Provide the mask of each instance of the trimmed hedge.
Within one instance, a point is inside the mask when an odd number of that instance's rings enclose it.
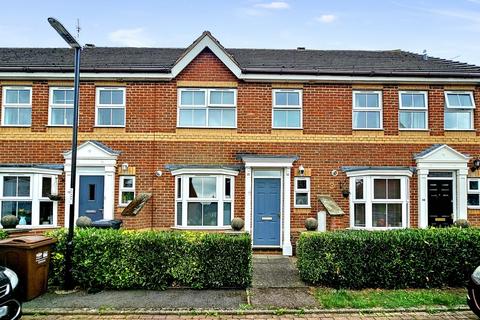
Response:
[[[234,235],[216,233],[148,231],[144,232],[119,230],[84,228],[76,228],[74,240],[73,273],[74,281],[81,287],[87,289],[164,289],[169,286],[186,286],[194,288],[214,288],[247,287],[251,282],[252,272],[251,268],[252,260],[251,240],[248,234]],[[59,230],[47,234],[58,239],[52,255],[50,281],[54,285],[63,285],[66,230]]]
[[[5,239],[8,237],[7,231],[6,233],[4,230],[0,229],[0,240]]]
[[[306,232],[302,233],[297,245],[297,263],[301,277],[304,281],[314,284],[340,288],[360,289],[365,288],[427,288],[456,287],[466,285],[471,274],[480,263],[480,229],[446,228],[444,229],[414,229],[376,232],[364,231],[342,231],[321,233],[317,232]]]

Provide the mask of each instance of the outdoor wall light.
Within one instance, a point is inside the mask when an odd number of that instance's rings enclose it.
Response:
[[[160,170],[157,170],[155,173],[155,174],[157,177],[161,177],[163,174],[164,173]]]
[[[129,164],[128,163],[124,163],[121,165],[122,171],[127,171],[129,167]]]
[[[471,166],[471,171],[473,172],[480,168],[480,159],[476,158],[478,159],[473,160],[472,167]]]
[[[300,164],[298,171],[299,169],[299,173],[302,177],[305,173],[305,169],[302,164],[301,166]]]

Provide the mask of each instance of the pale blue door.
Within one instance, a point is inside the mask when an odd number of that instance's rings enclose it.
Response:
[[[94,221],[99,220],[104,218],[103,214],[104,198],[104,176],[80,176],[79,205],[79,216],[86,216],[90,218]]]
[[[253,244],[261,246],[280,246],[280,230],[281,196],[281,179],[277,178],[256,178],[254,181],[254,217]]]

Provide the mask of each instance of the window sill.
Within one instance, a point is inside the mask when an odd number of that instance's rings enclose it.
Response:
[[[480,210],[480,206],[467,206],[467,209],[474,210]]]
[[[310,204],[309,206],[294,206],[294,209],[311,209],[311,208]]]
[[[218,231],[231,230],[233,229],[229,226],[220,226],[222,227],[216,226],[186,226],[188,227],[182,226],[174,226],[170,228],[174,230],[181,230],[200,231],[209,231],[207,230]]]
[[[414,128],[416,129],[410,128],[400,128],[397,130],[404,132],[428,132],[431,130],[428,128],[420,129]]]

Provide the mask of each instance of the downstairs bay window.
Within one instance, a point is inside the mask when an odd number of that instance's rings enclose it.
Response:
[[[192,174],[176,175],[175,182],[175,205],[175,223],[176,227],[194,228],[229,228],[233,217],[234,181],[234,177],[229,175]]]
[[[350,177],[350,224],[352,228],[382,229],[405,228],[408,226],[408,176],[376,176],[361,175]]]
[[[55,175],[34,173],[0,173],[0,211],[2,217],[8,215],[14,215],[18,217],[19,221],[19,227],[34,227],[55,226],[57,218],[57,202],[50,200],[49,196],[57,194],[58,189],[57,176]]]

